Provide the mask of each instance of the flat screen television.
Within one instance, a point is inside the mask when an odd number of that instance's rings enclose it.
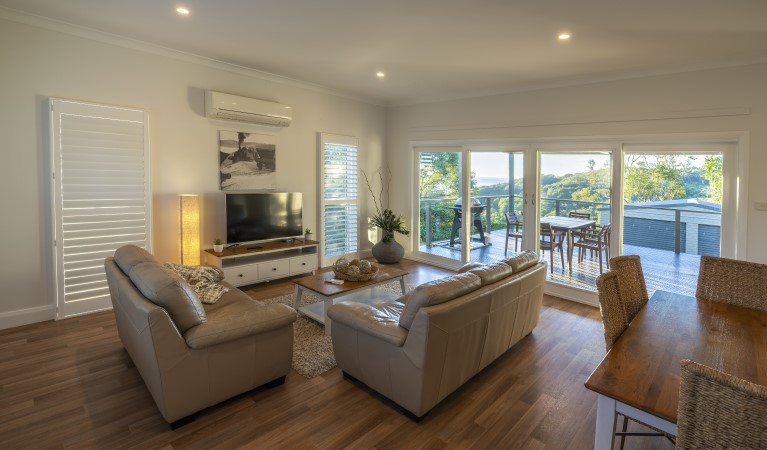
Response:
[[[227,244],[245,244],[299,237],[303,236],[302,217],[302,193],[226,193],[226,216]]]

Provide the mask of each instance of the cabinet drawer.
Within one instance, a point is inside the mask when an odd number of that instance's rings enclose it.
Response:
[[[317,269],[317,254],[313,255],[307,255],[298,257],[294,257],[290,259],[290,273],[294,274],[310,272]]]
[[[263,280],[268,279],[285,276],[289,274],[289,264],[288,260],[276,260],[260,263],[259,262],[258,266],[259,279]]]
[[[258,268],[256,264],[252,264],[246,265],[227,267],[222,269],[224,273],[224,279],[233,285],[238,286],[256,283],[259,279],[258,273]]]

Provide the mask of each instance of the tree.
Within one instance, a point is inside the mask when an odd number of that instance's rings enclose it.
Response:
[[[679,162],[677,155],[636,155],[631,155],[627,161],[625,173],[624,192],[624,203],[671,200],[687,197],[686,189],[681,175],[689,169],[689,162]]]
[[[710,155],[705,157],[703,166],[704,172],[701,176],[709,182],[708,190],[709,198],[712,202],[721,204],[722,200],[723,168],[723,157],[720,155]]]

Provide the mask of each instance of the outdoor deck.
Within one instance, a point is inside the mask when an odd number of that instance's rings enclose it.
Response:
[[[629,245],[624,245],[624,255],[640,255],[647,286],[650,297],[657,290],[670,291],[686,295],[694,295],[699,271],[700,256]],[[577,248],[573,258],[573,272],[570,276],[567,271],[567,256],[565,252],[565,269],[562,268],[558,254],[554,254],[554,274],[549,273],[548,280],[555,282],[587,290],[596,291],[595,282],[600,273],[597,255],[592,258],[587,254],[582,263],[577,262]],[[497,231],[490,235],[489,245],[472,248],[470,255],[471,261],[491,263],[504,259],[504,237]],[[445,243],[436,243],[431,248],[423,244],[420,249],[422,252],[453,259],[460,259],[460,243],[451,248]],[[509,240],[509,255],[513,254],[514,240]],[[549,261],[549,254],[545,253],[546,261]],[[472,247],[481,244],[472,242]]]

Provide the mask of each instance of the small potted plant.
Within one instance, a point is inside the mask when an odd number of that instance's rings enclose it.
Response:
[[[219,253],[221,253],[223,250],[224,245],[223,244],[220,238],[216,238],[214,241],[214,252]]]
[[[304,240],[307,241],[311,240],[311,238],[312,232],[310,228],[306,228],[305,231]]]

